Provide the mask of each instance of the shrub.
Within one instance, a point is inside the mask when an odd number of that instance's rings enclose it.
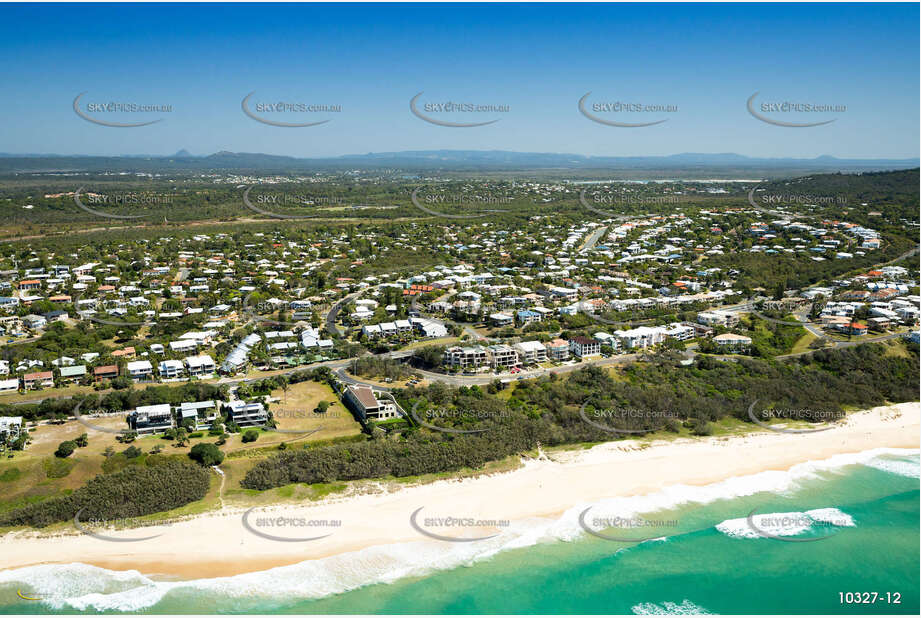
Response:
[[[208,443],[199,443],[192,447],[189,454],[189,457],[203,466],[212,466],[220,464],[224,458],[224,453],[218,449],[216,445]]]
[[[79,511],[81,519],[114,519],[136,517],[177,508],[204,497],[210,486],[209,472],[189,462],[167,461],[155,466],[129,466],[115,473],[98,475],[68,496],[44,500],[0,515],[0,526],[13,526],[30,525],[38,527],[72,519]]]
[[[74,440],[77,447],[81,447],[82,448],[88,446],[88,437],[86,433],[84,433]]]
[[[127,448],[123,453],[127,459],[132,459],[138,457],[143,454],[143,451],[137,447],[132,445]]]
[[[246,431],[245,431],[242,437],[242,442],[247,443],[256,441],[258,439],[259,433],[257,430],[251,429]]]
[[[73,441],[65,441],[60,443],[55,452],[55,456],[59,458],[64,458],[68,457],[75,451],[76,447],[76,443]]]
[[[710,436],[713,432],[713,428],[712,424],[705,420],[701,419],[695,419],[694,425],[692,429],[692,433],[697,436]]]

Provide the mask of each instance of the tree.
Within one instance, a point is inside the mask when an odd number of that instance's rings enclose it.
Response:
[[[325,414],[329,407],[330,403],[324,400],[319,402],[316,408],[316,412],[319,414]]]
[[[224,454],[215,444],[207,443],[198,443],[190,449],[189,457],[203,466],[213,466],[218,465],[224,460]]]
[[[76,445],[74,441],[65,441],[60,443],[57,449],[54,453],[56,457],[63,458],[69,457],[73,453],[76,448]]]
[[[144,452],[136,446],[132,445],[127,448],[123,453],[127,459],[132,459],[138,457]]]
[[[256,429],[251,429],[244,432],[242,436],[242,442],[247,443],[256,441],[258,439],[259,433]]]
[[[88,446],[88,434],[84,433],[74,440],[75,445],[82,448]]]

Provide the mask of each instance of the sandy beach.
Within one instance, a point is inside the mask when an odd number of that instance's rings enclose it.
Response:
[[[389,491],[251,511],[244,526],[242,509],[227,508],[173,524],[118,531],[92,528],[111,537],[127,539],[160,535],[154,539],[132,542],[113,542],[78,533],[50,537],[31,532],[13,532],[2,537],[2,570],[44,563],[80,562],[115,570],[135,569],[143,573],[185,579],[235,575],[386,544],[427,540],[412,524],[409,517],[420,508],[415,523],[436,534],[453,537],[474,537],[496,531],[495,527],[477,525],[439,526],[431,518],[449,518],[514,521],[536,517],[557,517],[574,506],[607,498],[645,495],[676,484],[701,486],[770,470],[784,471],[800,463],[878,448],[919,448],[921,405],[915,402],[857,412],[830,430],[803,435],[765,431],[744,436],[661,441],[645,446],[633,440],[605,443],[586,450],[556,451],[510,472],[460,480],[447,480]],[[327,535],[319,540],[286,542],[257,535],[251,529],[266,535],[294,540]]]

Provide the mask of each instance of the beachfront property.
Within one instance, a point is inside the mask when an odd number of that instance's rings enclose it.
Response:
[[[515,367],[519,365],[519,357],[518,353],[513,347],[506,344],[497,344],[486,347],[490,357],[490,366],[494,369]]]
[[[709,326],[720,326],[730,328],[738,324],[739,320],[738,315],[732,312],[719,310],[711,310],[697,313],[697,321],[701,324]]]
[[[249,403],[241,400],[235,400],[225,404],[228,411],[228,420],[239,427],[260,427],[265,425],[268,421],[268,414],[263,404],[258,402],[253,402]]]
[[[545,345],[548,358],[554,361],[560,361],[567,360],[570,356],[570,352],[569,343],[562,339],[557,338]]]
[[[350,385],[346,389],[344,397],[346,404],[358,414],[361,419],[383,420],[399,416],[396,405],[392,400],[380,399],[370,386]]]
[[[544,345],[538,341],[525,341],[523,342],[515,343],[513,347],[518,351],[522,364],[535,364],[544,362],[548,359],[547,351]]]
[[[174,419],[170,404],[154,404],[156,405],[139,406],[128,415],[128,422],[131,429],[140,435],[149,434],[162,433],[174,427]]]
[[[626,330],[619,330],[614,333],[618,340],[622,343],[622,347],[628,349],[645,348],[660,344],[666,339],[666,333],[664,328],[658,327],[649,327],[641,326],[634,329]]]
[[[725,333],[713,337],[714,343],[722,349],[727,349],[733,351],[743,351],[750,347],[752,343],[752,339],[749,337],[732,333]]]
[[[446,349],[444,355],[444,362],[446,366],[467,369],[484,367],[488,362],[488,357],[487,350],[482,346],[481,345],[465,347],[453,346]]]
[[[184,402],[174,408],[175,413],[180,425],[185,426],[191,426],[196,430],[202,430],[209,429],[219,417],[218,403],[212,400],[206,400],[197,402]]]
[[[0,448],[15,441],[19,438],[22,433],[23,417],[18,416],[14,417],[0,417]]]
[[[601,355],[601,342],[596,339],[580,336],[572,338],[569,343],[570,350],[572,354],[582,359]]]

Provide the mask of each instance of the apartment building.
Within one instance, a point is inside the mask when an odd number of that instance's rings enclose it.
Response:
[[[517,343],[513,346],[518,353],[523,364],[534,364],[546,361],[548,357],[546,347],[538,341],[526,341]]]
[[[570,356],[570,352],[569,343],[562,339],[555,339],[545,345],[547,355],[550,360],[558,361],[567,360]]]
[[[519,363],[519,356],[515,349],[506,344],[491,345],[487,349],[489,353],[491,367],[495,369],[502,367],[509,368],[516,367]]]
[[[471,368],[478,368],[487,365],[488,361],[487,350],[481,345],[465,347],[455,346],[445,349],[444,358],[445,365],[452,367],[460,367],[464,369]]]
[[[379,398],[372,388],[366,386],[349,385],[346,389],[344,397],[346,403],[364,419],[381,420],[392,418],[399,416],[396,405],[392,400]]]
[[[170,404],[155,404],[157,405],[139,406],[128,416],[129,427],[140,435],[147,434],[161,433],[169,429],[174,427],[174,420]]]
[[[581,336],[577,336],[570,340],[569,345],[572,354],[583,359],[601,355],[601,342],[595,339]]]

